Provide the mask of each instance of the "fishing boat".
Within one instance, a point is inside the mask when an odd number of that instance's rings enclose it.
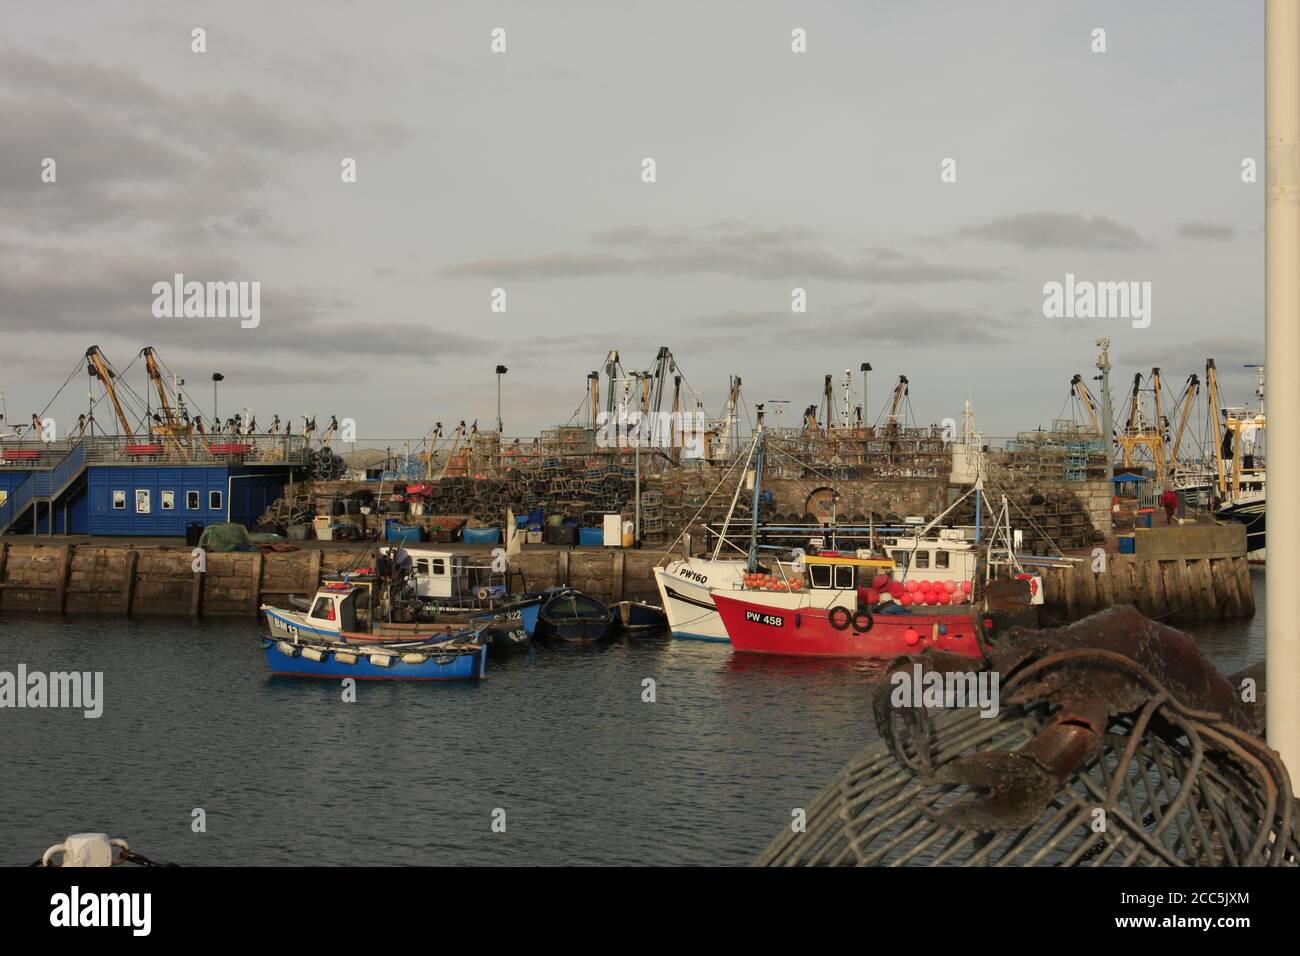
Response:
[[[309,639],[296,641],[262,637],[262,647],[273,676],[330,679],[440,681],[480,679],[485,675],[488,646],[474,639],[474,632],[465,632],[456,638],[414,643],[356,645]]]
[[[387,620],[376,614],[372,598],[373,592],[369,582],[336,581],[324,583],[310,602],[290,601],[295,607],[283,608],[262,604],[260,610],[266,617],[272,637],[289,641],[320,640],[347,644],[416,643],[445,639],[466,629],[465,623],[410,623]]]
[[[752,522],[750,555],[743,559],[721,558],[721,551],[740,490],[739,484],[722,532],[711,557],[683,557],[655,570],[655,578],[673,637],[724,642],[729,640],[727,629],[715,605],[714,595],[743,587],[747,574],[762,570],[766,589],[774,591],[784,583],[804,580],[799,561],[791,562],[789,571],[782,571],[779,560],[769,557],[759,560],[757,539],[764,529]],[[890,584],[915,590],[909,579],[971,591],[977,573],[979,528],[942,526],[943,522],[968,495],[976,493],[974,487],[928,523],[920,518],[904,518],[899,527],[871,527],[867,535],[871,547],[856,549],[845,556],[872,561],[878,578],[882,570]],[[814,560],[811,564],[819,585],[802,589],[801,603],[826,609],[845,602],[860,587],[862,601],[876,600],[873,575],[859,578],[860,563]],[[745,465],[754,462],[753,513],[757,513],[764,455],[762,429],[754,435]],[[833,548],[837,528],[819,529],[802,550],[827,558],[843,553]],[[860,537],[861,528],[852,530]]]
[[[661,607],[641,601],[622,601],[615,605],[616,621],[623,630],[632,633],[644,632],[662,629],[666,623],[666,615]]]
[[[573,589],[564,589],[549,597],[541,606],[539,613],[538,630],[543,636],[568,643],[593,643],[601,641],[612,635],[614,611],[599,601]]]
[[[807,591],[801,586],[795,590],[773,591],[749,588],[714,592],[714,600],[734,649],[738,652],[798,656],[890,659],[900,654],[915,653],[928,646],[972,657],[980,656],[980,631],[978,614],[969,604],[916,614],[891,601],[897,613],[873,613],[869,607],[859,603],[857,590],[818,588],[809,577]],[[839,590],[841,603],[820,607],[814,596],[818,590]],[[865,559],[836,558],[836,562],[857,562]]]
[[[715,588],[727,588],[739,582],[746,569],[746,562],[742,560],[691,557],[675,560],[653,571],[671,635],[676,638],[726,643],[728,637],[710,592]]]

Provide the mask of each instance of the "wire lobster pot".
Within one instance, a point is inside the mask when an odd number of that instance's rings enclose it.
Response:
[[[997,717],[981,717],[977,710],[943,711],[915,722],[893,721],[887,739],[860,752],[808,807],[803,827],[789,826],[758,857],[756,865],[959,866],[1296,866],[1299,852],[1291,784],[1279,756],[1258,738],[1213,714],[1187,708],[1152,680],[1149,700],[1139,710],[1111,716],[1099,753],[1064,780],[1034,822],[1027,824],[966,826],[956,822],[976,803],[995,811],[1016,799],[992,771],[976,785],[945,778],[945,767],[971,755],[1010,755],[1042,733],[1055,717],[1056,707],[1042,700],[1001,709]],[[1017,676],[1003,688],[1013,692]]]

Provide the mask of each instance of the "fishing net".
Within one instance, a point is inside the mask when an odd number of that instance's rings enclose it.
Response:
[[[217,553],[231,552],[238,550],[246,550],[252,545],[248,530],[243,525],[235,523],[220,523],[209,526],[204,530],[199,542],[199,547],[208,552]]]

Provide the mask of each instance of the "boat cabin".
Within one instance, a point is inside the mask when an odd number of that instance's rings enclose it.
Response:
[[[472,592],[471,553],[463,551],[446,551],[416,548],[404,548],[404,553],[411,558],[412,564],[411,572],[414,578],[417,596],[423,600],[461,600],[469,598]]]
[[[922,537],[910,536],[887,537],[881,543],[883,551],[892,559],[890,563],[895,578],[901,580],[909,576],[939,581],[951,580],[957,582],[972,580],[976,571],[977,553],[965,531],[957,528],[939,529],[938,535]]]
[[[804,559],[808,585],[811,589],[855,590],[860,580],[869,581],[874,574],[895,567],[891,559],[864,557],[849,554],[823,553],[818,555],[807,555]]]
[[[368,588],[343,582],[328,583],[319,589],[306,613],[306,623],[311,627],[322,630],[340,632],[344,631],[353,632],[359,630],[358,599],[368,593]]]

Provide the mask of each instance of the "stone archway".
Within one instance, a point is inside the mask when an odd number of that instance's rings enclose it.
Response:
[[[837,493],[832,486],[822,486],[813,490],[806,496],[803,513],[813,515],[819,523],[828,523],[840,517],[839,513],[842,509],[842,504]]]

